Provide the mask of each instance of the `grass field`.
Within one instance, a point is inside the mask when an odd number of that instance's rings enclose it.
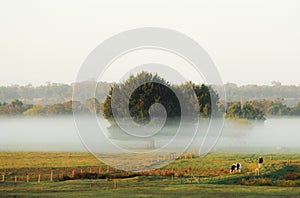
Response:
[[[255,173],[257,155],[251,154],[241,154],[215,153],[201,158],[197,157],[186,159],[178,159],[169,165],[160,169],[138,174],[135,176],[123,179],[118,178],[117,175],[131,174],[112,169],[107,172],[107,166],[96,159],[90,153],[20,152],[0,152],[0,173],[5,175],[5,181],[0,183],[0,197],[30,197],[34,196],[53,197],[86,197],[90,196],[113,197],[199,197],[205,197],[209,196],[216,197],[237,197],[241,196],[256,197],[261,196],[300,197],[300,154],[272,154],[272,161],[269,154],[263,154],[265,162],[260,171],[262,175],[258,176]],[[78,173],[97,173],[106,174],[107,179],[72,179],[72,171]],[[242,173],[229,174],[229,168],[231,164],[239,161],[243,165]],[[54,180],[50,183],[50,176],[52,170]],[[42,176],[39,184],[38,182],[38,175]],[[65,176],[72,180],[65,180]],[[30,179],[27,183],[27,174]],[[290,163],[286,162],[290,159]]]

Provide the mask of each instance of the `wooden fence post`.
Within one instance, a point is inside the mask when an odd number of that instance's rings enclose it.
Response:
[[[17,180],[17,176],[14,177],[14,181],[16,184]]]
[[[5,174],[2,174],[2,182],[5,182]]]
[[[26,176],[26,181],[28,184],[30,179],[28,173]]]
[[[118,180],[114,179],[114,188],[117,188],[117,181]]]
[[[42,182],[41,181],[41,174],[39,174],[38,177],[38,183]]]
[[[72,172],[72,178],[76,177],[75,176],[75,169],[73,169]]]
[[[50,180],[52,183],[53,179],[53,170],[51,170],[50,175]]]

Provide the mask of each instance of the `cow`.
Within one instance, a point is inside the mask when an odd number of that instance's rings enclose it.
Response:
[[[230,169],[230,173],[233,173],[236,169],[237,164],[232,164],[231,168]]]
[[[241,172],[242,164],[240,163],[236,163],[232,164],[232,165],[230,169],[230,173],[234,173],[236,171]]]
[[[263,165],[263,159],[261,155],[257,160],[258,160],[258,167],[261,168],[262,163]]]

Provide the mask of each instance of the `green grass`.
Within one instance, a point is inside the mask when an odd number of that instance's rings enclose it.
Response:
[[[268,154],[264,154],[265,162],[261,170],[261,176],[256,176],[254,169],[257,167],[256,160],[258,156],[253,154],[217,153],[211,154],[205,157],[188,159],[179,159],[165,167],[158,170],[154,170],[147,173],[148,175],[124,179],[116,179],[117,183],[117,189],[113,179],[108,181],[104,179],[92,180],[80,180],[58,181],[64,175],[71,175],[73,168],[77,171],[82,170],[86,173],[91,167],[93,172],[97,172],[99,167],[105,171],[106,165],[99,161],[92,155],[88,153],[26,152],[0,152],[0,173],[5,173],[6,182],[0,182],[0,197],[19,196],[24,197],[28,196],[45,197],[89,197],[87,196],[99,197],[205,197],[209,196],[216,197],[238,197],[242,196],[251,197],[277,196],[282,197],[300,197],[300,154],[273,154],[273,160],[270,160]],[[229,170],[231,163],[240,162],[243,166],[242,173],[229,174]],[[168,176],[164,175],[164,171],[172,171],[176,174],[173,180]],[[49,182],[50,170],[54,170],[54,182]],[[200,179],[199,184],[190,179],[192,175]],[[37,183],[37,175],[41,173],[42,179],[41,183]],[[30,175],[30,182],[26,184],[26,174]],[[18,176],[18,182],[14,184],[14,176]],[[286,160],[291,160],[291,164],[287,167]],[[184,174],[182,181],[177,175]]]
[[[248,197],[269,196],[289,196],[293,197],[300,196],[300,189],[291,187],[273,187],[261,186],[255,187],[251,186],[231,185],[201,184],[188,184],[170,183],[170,181],[159,181],[146,183],[140,183],[137,181],[125,182],[127,181],[119,181],[117,188],[114,188],[113,181],[108,184],[104,181],[96,180],[75,180],[77,181],[53,182],[45,182],[40,184],[34,183],[21,183],[14,186],[1,186],[1,195],[6,196],[28,196],[45,197],[49,196],[54,197],[85,197],[89,196],[96,197],[154,197],[152,196],[161,197],[208,197],[206,196],[237,197],[244,196]]]

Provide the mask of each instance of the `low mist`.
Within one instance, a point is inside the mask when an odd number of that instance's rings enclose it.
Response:
[[[0,150],[4,151],[87,151],[81,140],[76,128],[74,120],[71,115],[66,117],[22,117],[0,118]],[[300,117],[294,118],[272,118],[262,122],[252,122],[240,123],[236,121],[226,121],[221,135],[212,151],[222,152],[223,151],[232,151],[239,152],[255,150],[260,151],[283,152],[288,151],[299,150],[300,128]],[[203,130],[194,140],[188,149],[195,150],[199,150],[205,134]],[[167,134],[159,136],[161,141],[155,141],[153,146],[157,147],[161,146],[160,143],[164,138],[171,139]],[[110,126],[108,122],[102,119],[100,123],[106,129]],[[210,134],[220,134],[217,132],[209,132],[206,138],[209,140],[210,138],[215,139]],[[105,148],[106,139],[96,140]],[[208,123],[201,123],[200,129],[207,129]],[[169,126],[165,126],[165,130],[177,130]],[[213,125],[210,130],[214,130]],[[186,128],[187,131],[191,129]]]

